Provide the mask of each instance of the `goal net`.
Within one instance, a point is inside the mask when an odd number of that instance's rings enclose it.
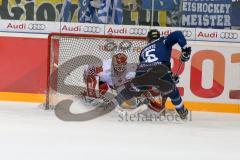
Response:
[[[48,86],[46,104],[46,109],[52,108],[60,101],[64,99],[71,99],[78,98],[83,91],[87,87],[83,80],[84,66],[88,65],[101,64],[103,60],[111,59],[113,55],[121,52],[128,56],[128,63],[137,63],[139,54],[141,50],[148,43],[141,37],[136,37],[114,36],[85,35],[69,34],[57,34],[53,34],[49,35],[49,63]]]

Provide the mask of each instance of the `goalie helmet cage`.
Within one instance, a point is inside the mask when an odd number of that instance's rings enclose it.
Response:
[[[45,109],[49,109],[62,99],[70,98],[71,99],[78,97],[80,92],[78,86],[84,87],[85,85],[83,78],[84,65],[85,66],[89,64],[96,64],[96,59],[105,60],[112,58],[113,54],[122,53],[126,54],[128,58],[127,61],[129,63],[138,63],[139,55],[143,47],[147,46],[147,42],[144,37],[122,36],[101,35],[87,34],[77,34],[55,33],[51,33],[48,37],[49,52],[48,57],[48,66],[46,98]],[[80,64],[85,63],[85,65]]]

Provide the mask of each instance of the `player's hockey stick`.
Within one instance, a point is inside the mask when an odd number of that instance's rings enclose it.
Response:
[[[179,58],[180,64],[178,68],[176,73],[174,74],[178,75],[180,70],[181,70],[183,63]]]
[[[177,70],[176,73],[172,73],[172,78],[175,83],[179,83],[179,73],[182,67],[183,63],[179,58],[180,64],[181,65],[179,65]]]

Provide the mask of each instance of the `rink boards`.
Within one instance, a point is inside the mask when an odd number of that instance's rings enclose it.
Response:
[[[238,43],[218,42],[190,41],[193,51],[191,59],[183,68],[180,73],[180,82],[178,85],[184,100],[187,107],[193,110],[240,113],[240,47]],[[47,77],[47,64],[48,46],[47,35],[35,34],[36,35],[26,34],[13,34],[1,33],[0,40],[0,52],[1,54],[0,65],[1,63],[0,72],[2,76],[0,86],[0,100],[17,101],[44,102],[45,98]],[[180,53],[180,49],[176,46],[173,52],[173,70],[176,71],[178,66],[177,57]],[[170,101],[167,106],[171,106]]]

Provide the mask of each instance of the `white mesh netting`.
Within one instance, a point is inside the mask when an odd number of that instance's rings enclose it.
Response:
[[[95,64],[96,58],[91,57],[89,56],[94,56],[102,60],[106,60],[112,58],[113,55],[120,52],[126,54],[128,57],[128,63],[137,63],[139,54],[142,48],[148,43],[142,39],[137,38],[135,39],[120,38],[116,37],[112,38],[98,37],[86,37],[78,35],[74,36],[74,35],[69,36],[67,35],[52,35],[50,41],[50,76],[49,98],[48,103],[54,104],[57,100],[53,100],[60,96],[62,98],[64,97],[75,96],[79,94],[79,90],[78,86],[86,87],[83,80],[83,70],[84,68],[83,63],[88,64]]]

